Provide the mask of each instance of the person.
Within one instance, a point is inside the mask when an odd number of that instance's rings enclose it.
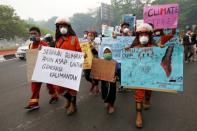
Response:
[[[189,61],[190,59],[194,62],[197,61],[196,58],[196,46],[197,42],[196,35],[194,31],[192,31],[191,34],[191,46],[192,44],[191,53],[189,57]]]
[[[90,93],[94,94],[94,93],[98,95],[100,92],[100,88],[99,90],[98,83],[99,83],[98,80],[93,79],[90,77],[91,71],[91,69],[84,69],[84,71],[85,79],[92,84],[91,88],[90,89]],[[95,33],[93,32],[88,32],[87,35],[87,39],[90,45],[92,53],[94,58],[98,58],[98,52],[95,47],[95,43],[96,44],[94,41],[95,37]]]
[[[87,40],[88,32],[87,30],[83,32],[83,40]]]
[[[104,47],[103,50],[103,56],[105,60],[114,61],[116,62],[116,69],[115,73],[116,71],[114,78],[114,82],[105,81],[103,80],[101,81],[101,85],[102,99],[103,99],[105,104],[106,104],[107,109],[107,113],[110,114],[114,113],[114,105],[116,97],[116,85],[117,71],[120,67],[118,63],[114,60],[112,58],[112,52],[110,47]]]
[[[142,48],[149,47],[158,46],[158,44],[153,42],[156,42],[153,39],[153,30],[152,26],[146,23],[142,23],[137,27],[136,34],[136,41],[132,44],[125,48],[127,51],[130,48]],[[136,88],[134,95],[136,106],[136,127],[141,128],[143,127],[142,107],[144,107],[144,109],[149,109],[150,107],[150,100],[152,91],[151,90],[137,89]],[[160,39],[159,43],[162,45],[164,45],[166,41],[165,39]],[[165,61],[166,59],[162,60]]]
[[[55,47],[55,43],[53,39],[53,36],[51,34],[47,34],[45,35],[43,40],[48,43],[48,46],[53,47]]]
[[[130,30],[129,25],[130,27],[129,23],[123,22],[121,25],[121,29],[120,30],[121,36],[132,36],[132,32]]]
[[[189,63],[190,62],[190,58],[193,54],[197,53],[195,51],[195,43],[192,42],[192,32],[190,28],[189,27],[186,33],[183,38],[184,51],[184,55],[185,63]]]
[[[38,109],[39,107],[39,96],[40,90],[42,83],[40,82],[31,82],[31,86],[32,94],[31,98],[30,98],[28,106],[25,107],[25,109],[30,110]],[[47,46],[49,45],[45,42],[41,40],[40,39],[41,33],[39,28],[35,27],[32,27],[29,29],[30,39],[33,43],[32,42],[29,46],[29,49],[34,49],[41,48],[41,46]],[[49,102],[50,104],[54,103],[58,101],[58,97],[56,89],[53,85],[49,84],[46,84],[47,87],[49,91],[49,93],[51,96],[51,98]]]
[[[68,50],[81,52],[81,50],[78,38],[75,33],[73,29],[72,28],[71,24],[66,18],[62,17],[58,17],[55,22],[56,28],[55,36],[56,42],[56,48],[58,48]],[[75,113],[77,110],[76,103],[77,91],[73,90],[68,88],[58,87],[58,93],[63,95],[66,101],[65,106],[65,107],[67,111],[67,115],[71,115]]]

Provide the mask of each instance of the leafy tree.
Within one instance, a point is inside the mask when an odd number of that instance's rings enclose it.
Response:
[[[0,5],[0,38],[7,39],[14,39],[16,36],[21,37],[27,37],[28,33],[27,35],[27,30],[25,22],[18,17],[14,11],[15,10],[11,7],[6,5]]]
[[[82,37],[83,35],[83,31],[88,30],[90,30],[95,31],[96,29],[97,22],[94,16],[91,14],[77,13],[78,14],[74,14],[71,18],[70,21],[72,24],[72,26],[79,37]]]

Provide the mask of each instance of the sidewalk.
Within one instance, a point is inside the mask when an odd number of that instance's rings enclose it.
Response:
[[[15,55],[16,50],[8,50],[4,51],[0,51],[0,62],[1,62],[11,59],[16,58]]]

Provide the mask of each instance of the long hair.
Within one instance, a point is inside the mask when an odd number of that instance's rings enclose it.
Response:
[[[60,37],[63,36],[76,36],[76,34],[72,28],[71,25],[66,25],[68,26],[68,30],[67,34],[63,35],[61,33],[59,29],[59,25],[56,25],[56,29],[55,38],[56,43]]]

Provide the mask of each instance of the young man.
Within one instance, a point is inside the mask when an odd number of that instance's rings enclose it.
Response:
[[[30,98],[28,106],[25,107],[25,109],[30,110],[38,109],[39,107],[39,96],[40,90],[42,83],[40,82],[31,82],[31,86],[32,94],[31,98]],[[48,44],[40,39],[41,34],[40,29],[36,27],[33,27],[29,29],[30,39],[32,42],[29,46],[30,51],[32,49],[36,49],[41,47],[42,46],[48,46]],[[51,96],[51,98],[49,102],[51,104],[59,100],[58,99],[58,98],[55,87],[54,86],[50,84],[46,84],[49,91],[49,93]]]

